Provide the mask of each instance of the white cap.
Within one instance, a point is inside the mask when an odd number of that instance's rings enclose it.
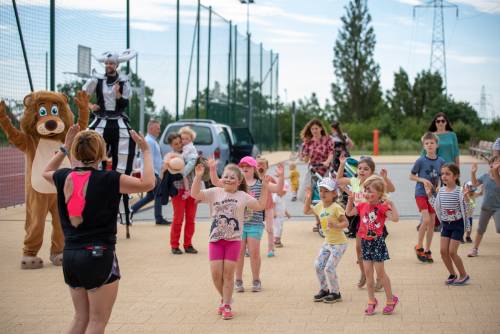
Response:
[[[338,189],[338,185],[336,181],[334,179],[327,177],[325,177],[319,182],[318,187],[321,187],[325,188],[330,191],[335,191]]]

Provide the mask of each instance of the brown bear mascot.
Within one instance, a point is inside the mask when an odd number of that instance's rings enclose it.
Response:
[[[20,121],[20,131],[14,127],[7,115],[5,101],[0,101],[0,125],[10,142],[26,155],[25,182],[26,216],[23,255],[21,262],[21,269],[37,269],[43,267],[43,260],[37,255],[42,245],[45,221],[49,211],[52,215],[52,230],[50,256],[50,261],[55,265],[61,265],[64,240],[58,212],[55,187],[43,179],[42,174],[46,165],[64,142],[67,131],[74,122],[74,116],[69,107],[67,97],[61,93],[46,91],[38,91],[27,95],[24,99],[25,110]],[[87,128],[89,117],[89,98],[85,92],[78,92],[75,101],[79,111],[78,123],[81,129]],[[66,158],[61,167],[70,167],[70,161]]]

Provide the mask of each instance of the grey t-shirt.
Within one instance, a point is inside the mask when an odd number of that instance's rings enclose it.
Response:
[[[247,213],[246,211],[244,225],[250,226],[251,225],[263,226],[264,225],[263,220],[264,222],[264,211],[254,211],[250,209],[247,208]],[[254,184],[254,185],[248,187],[249,189],[249,194],[253,197],[258,200],[259,199],[261,195],[262,183],[259,179]]]
[[[500,209],[500,187],[497,186],[494,179],[493,180],[487,172],[478,179],[479,183],[483,185],[484,192],[484,196],[482,204],[483,208],[496,210]]]
[[[433,185],[437,191],[439,185],[441,166],[446,163],[440,156],[435,159],[431,159],[426,156],[422,156],[417,159],[411,171],[411,174],[416,175],[421,178],[429,180]],[[423,196],[427,197],[423,183],[417,182],[415,190],[415,196]]]

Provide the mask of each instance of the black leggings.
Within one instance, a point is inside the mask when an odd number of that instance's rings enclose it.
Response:
[[[63,270],[65,282],[72,288],[84,288],[87,290],[95,289],[120,279],[120,273],[117,259],[114,250],[108,249],[104,250],[101,257],[92,257],[92,250],[83,249],[67,250],[65,249],[63,253]]]

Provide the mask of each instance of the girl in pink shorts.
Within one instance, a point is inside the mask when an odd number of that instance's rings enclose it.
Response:
[[[209,257],[213,282],[221,298],[221,303],[218,308],[218,314],[222,315],[222,319],[230,319],[234,316],[231,307],[235,267],[240,253],[241,240],[244,218],[244,213],[246,208],[259,212],[265,208],[267,200],[267,191],[262,191],[258,200],[247,193],[247,187],[244,177],[237,165],[231,164],[225,167],[220,183],[221,187],[215,187],[200,191],[202,178],[204,171],[204,166],[200,164],[195,167],[195,177],[192,184],[191,196],[198,200],[209,204],[212,218],[209,240]],[[262,188],[267,190],[268,182],[263,180]]]

